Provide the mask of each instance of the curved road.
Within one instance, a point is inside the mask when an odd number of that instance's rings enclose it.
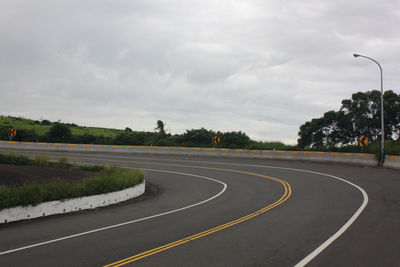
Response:
[[[295,266],[301,266],[310,261],[306,266],[400,266],[400,226],[400,208],[399,203],[400,173],[392,170],[288,161],[191,158],[160,156],[63,152],[70,160],[88,163],[112,164],[145,169],[150,192],[138,199],[96,210],[0,225],[0,266],[121,266],[125,264],[141,266]],[[321,244],[325,244],[320,250],[310,256]],[[62,154],[57,152],[47,152],[56,157]]]

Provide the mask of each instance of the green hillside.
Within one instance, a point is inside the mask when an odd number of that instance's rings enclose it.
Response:
[[[36,132],[37,135],[41,136],[45,135],[56,122],[51,122],[47,120],[42,120],[42,121],[10,116],[0,116],[0,129],[15,128],[17,131],[22,130],[28,130]],[[77,126],[76,124],[66,123],[70,128],[73,135],[87,135],[102,136],[111,138],[115,138],[118,134],[124,132],[124,130],[113,129],[94,127]]]

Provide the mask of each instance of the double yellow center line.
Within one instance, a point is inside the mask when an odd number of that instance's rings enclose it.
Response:
[[[112,162],[123,162],[133,164],[153,165],[160,166],[176,167],[191,168],[213,170],[222,171],[247,175],[259,177],[271,180],[279,183],[283,186],[284,190],[283,194],[277,201],[245,216],[229,222],[207,230],[194,235],[189,236],[171,243],[134,255],[118,261],[112,263],[104,266],[105,267],[113,267],[122,266],[147,257],[189,242],[225,229],[236,225],[245,221],[249,220],[274,208],[280,205],[290,198],[292,192],[290,184],[285,181],[281,179],[269,176],[256,173],[236,170],[229,169],[217,168],[198,166],[184,165],[168,164],[157,163],[141,162],[130,161],[112,160],[105,160]],[[89,158],[79,158],[82,159],[91,159]]]

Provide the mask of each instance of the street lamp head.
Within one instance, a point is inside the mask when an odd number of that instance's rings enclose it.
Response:
[[[354,57],[359,57],[361,55],[357,54],[353,54]]]

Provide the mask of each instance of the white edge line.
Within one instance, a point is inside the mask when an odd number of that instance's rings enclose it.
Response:
[[[73,238],[98,232],[131,224],[143,221],[177,212],[201,205],[214,199],[218,197],[225,192],[227,188],[227,184],[221,181],[211,178],[203,176],[185,173],[175,172],[171,171],[150,169],[143,169],[149,171],[169,173],[190,176],[204,179],[212,181],[219,183],[223,185],[223,189],[215,195],[207,199],[197,203],[188,206],[173,210],[158,214],[138,219],[104,227],[84,232],[63,237],[42,242],[22,247],[1,252],[0,251],[0,255],[10,254],[11,253],[28,249],[53,243]]]
[[[351,185],[356,188],[362,193],[363,197],[363,201],[361,205],[358,209],[348,221],[334,234],[308,255],[298,263],[294,267],[303,267],[320,254],[324,250],[343,234],[355,221],[360,215],[367,205],[368,203],[368,196],[364,189],[359,186],[344,179],[331,175],[316,172],[301,170],[303,171],[316,174],[327,176],[341,181]]]
[[[313,259],[317,256],[337,239],[351,226],[360,215],[367,205],[369,199],[367,194],[365,190],[359,186],[353,183],[342,178],[336,176],[323,173],[300,169],[293,168],[272,166],[266,165],[247,164],[235,163],[214,162],[204,161],[186,160],[166,159],[160,159],[137,157],[131,157],[128,159],[134,159],[132,158],[140,159],[155,160],[159,160],[177,162],[183,162],[202,163],[220,165],[242,166],[255,167],[266,168],[287,170],[304,172],[328,177],[341,181],[350,185],[356,188],[362,193],[363,197],[363,201],[361,205],[357,210],[343,226],[334,234],[308,255],[298,263],[294,267],[302,267],[309,263]],[[118,157],[119,158],[127,158],[122,156]]]
[[[267,168],[287,170],[298,171],[320,175],[328,177],[333,178],[346,183],[358,189],[362,193],[363,197],[363,202],[357,211],[353,215],[337,232],[324,242],[312,252],[308,255],[305,258],[295,265],[295,267],[299,267],[304,266],[308,263],[318,255],[338,238],[350,227],[359,216],[368,204],[368,196],[364,189],[359,186],[344,179],[339,177],[323,173],[300,169],[283,167],[271,166],[266,165],[246,164],[241,164],[218,162],[203,161],[185,160],[163,159],[146,158],[142,157],[132,157],[114,156],[120,158],[133,159],[152,160],[156,160],[176,162],[182,162],[203,163],[219,165],[243,166],[254,167]],[[78,154],[72,153],[75,154],[81,156]]]

